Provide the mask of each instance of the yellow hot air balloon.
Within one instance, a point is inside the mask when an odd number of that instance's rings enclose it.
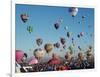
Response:
[[[46,43],[48,44],[45,44],[44,49],[45,47],[46,52],[49,53],[52,51],[53,47],[54,46],[50,43]]]

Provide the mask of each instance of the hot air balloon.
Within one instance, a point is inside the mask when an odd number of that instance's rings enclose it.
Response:
[[[68,26],[67,26],[63,28],[66,30],[68,30]]]
[[[66,39],[64,38],[60,38],[60,40],[63,46],[66,42]]]
[[[74,48],[71,44],[68,48],[69,49],[71,54],[73,54]]]
[[[92,46],[90,44],[89,49],[92,49]]]
[[[58,21],[58,23],[62,23],[63,22],[63,18],[60,18]]]
[[[68,63],[70,62],[72,58],[72,54],[69,52],[67,52],[65,56],[65,60],[66,59]]]
[[[38,63],[38,60],[36,58],[32,57],[28,62],[29,65],[33,65]]]
[[[80,38],[80,35],[78,33],[77,37]]]
[[[54,44],[54,47],[59,48],[60,47],[60,43],[58,42]]]
[[[69,13],[73,16],[71,17],[75,17],[76,16],[78,12],[78,8],[76,7],[70,7],[69,9]]]
[[[45,51],[43,49],[39,48],[34,50],[34,54],[35,58],[37,58],[39,60],[44,57],[45,53]]]
[[[60,64],[61,62],[61,61],[58,55],[54,53],[52,55],[52,59],[48,61],[48,64]]]
[[[83,36],[84,34],[84,32],[80,32],[80,36]]]
[[[25,13],[24,13],[20,15],[21,19],[25,24],[29,18],[29,16]]]
[[[31,33],[33,32],[33,27],[32,26],[28,26],[27,29],[28,32]]]
[[[45,47],[46,52],[49,53],[52,51],[53,47],[54,46],[50,43],[46,43],[48,44],[45,44],[44,49]]]
[[[82,23],[80,22],[79,20],[78,24]]]
[[[59,29],[60,25],[59,23],[55,23],[54,25],[55,29]]]
[[[43,41],[41,38],[37,38],[39,39],[36,39],[36,42],[38,46],[42,45]]]
[[[84,54],[81,52],[79,52],[78,55],[78,59],[83,60],[84,60]]]
[[[69,38],[71,36],[71,32],[67,32],[67,37]]]
[[[63,49],[66,49],[66,45],[63,45]]]
[[[24,52],[21,50],[16,50],[15,55],[16,61],[17,63],[21,63],[24,56]]]
[[[78,49],[81,51],[82,50],[80,46],[78,46]]]
[[[74,43],[74,38],[72,38],[72,43]]]
[[[85,18],[85,16],[82,16],[82,20],[86,19]]]

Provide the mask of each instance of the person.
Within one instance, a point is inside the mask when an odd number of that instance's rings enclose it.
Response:
[[[20,73],[21,72],[20,69],[21,68],[20,63],[19,65],[16,61],[15,63],[15,71],[16,73]]]

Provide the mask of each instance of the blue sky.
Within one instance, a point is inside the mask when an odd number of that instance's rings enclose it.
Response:
[[[46,6],[36,5],[32,5],[16,4],[16,33],[15,31],[16,39],[16,49],[18,49],[22,50],[28,54],[30,56],[32,56],[34,49],[39,48],[44,48],[45,43],[53,43],[60,42],[60,37],[62,37],[66,38],[66,43],[67,47],[71,45],[71,38],[73,37],[75,41],[76,45],[77,46],[81,46],[84,51],[86,50],[88,45],[93,45],[94,41],[94,36],[92,38],[90,35],[92,33],[94,35],[94,9],[92,8],[78,8],[78,12],[76,16],[75,15],[74,19],[68,11],[69,7],[62,7]],[[29,20],[25,23],[24,24],[20,17],[20,15],[23,13],[27,13],[29,16]],[[60,27],[57,31],[54,27],[54,23],[58,20],[60,19],[61,17],[63,21],[62,22],[60,25]],[[61,48],[59,49],[53,49],[53,52],[57,53],[62,56],[64,55],[67,50],[67,49],[64,51],[62,52],[58,51],[63,48]],[[36,41],[37,38],[42,38],[43,40],[43,44],[39,47],[37,46]],[[30,34],[27,30],[27,26],[32,26],[33,28],[33,32]],[[81,33],[79,32],[83,32],[85,33],[83,37],[81,38],[77,38],[77,34]],[[66,33],[69,32],[67,31],[72,32],[72,36],[69,38],[67,38]],[[84,21],[82,21],[82,16],[86,16],[85,17]],[[66,30],[63,28],[67,26],[69,28]],[[77,47],[75,48],[76,52],[78,51]],[[91,26],[90,28],[88,27],[89,25]],[[77,22],[81,22],[80,24]],[[31,51],[28,50],[31,49]]]

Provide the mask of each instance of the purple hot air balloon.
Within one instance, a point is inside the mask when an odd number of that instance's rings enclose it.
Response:
[[[66,39],[64,38],[60,38],[61,43],[64,45],[66,43]]]
[[[54,44],[54,47],[59,48],[60,47],[60,43],[58,42]]]

